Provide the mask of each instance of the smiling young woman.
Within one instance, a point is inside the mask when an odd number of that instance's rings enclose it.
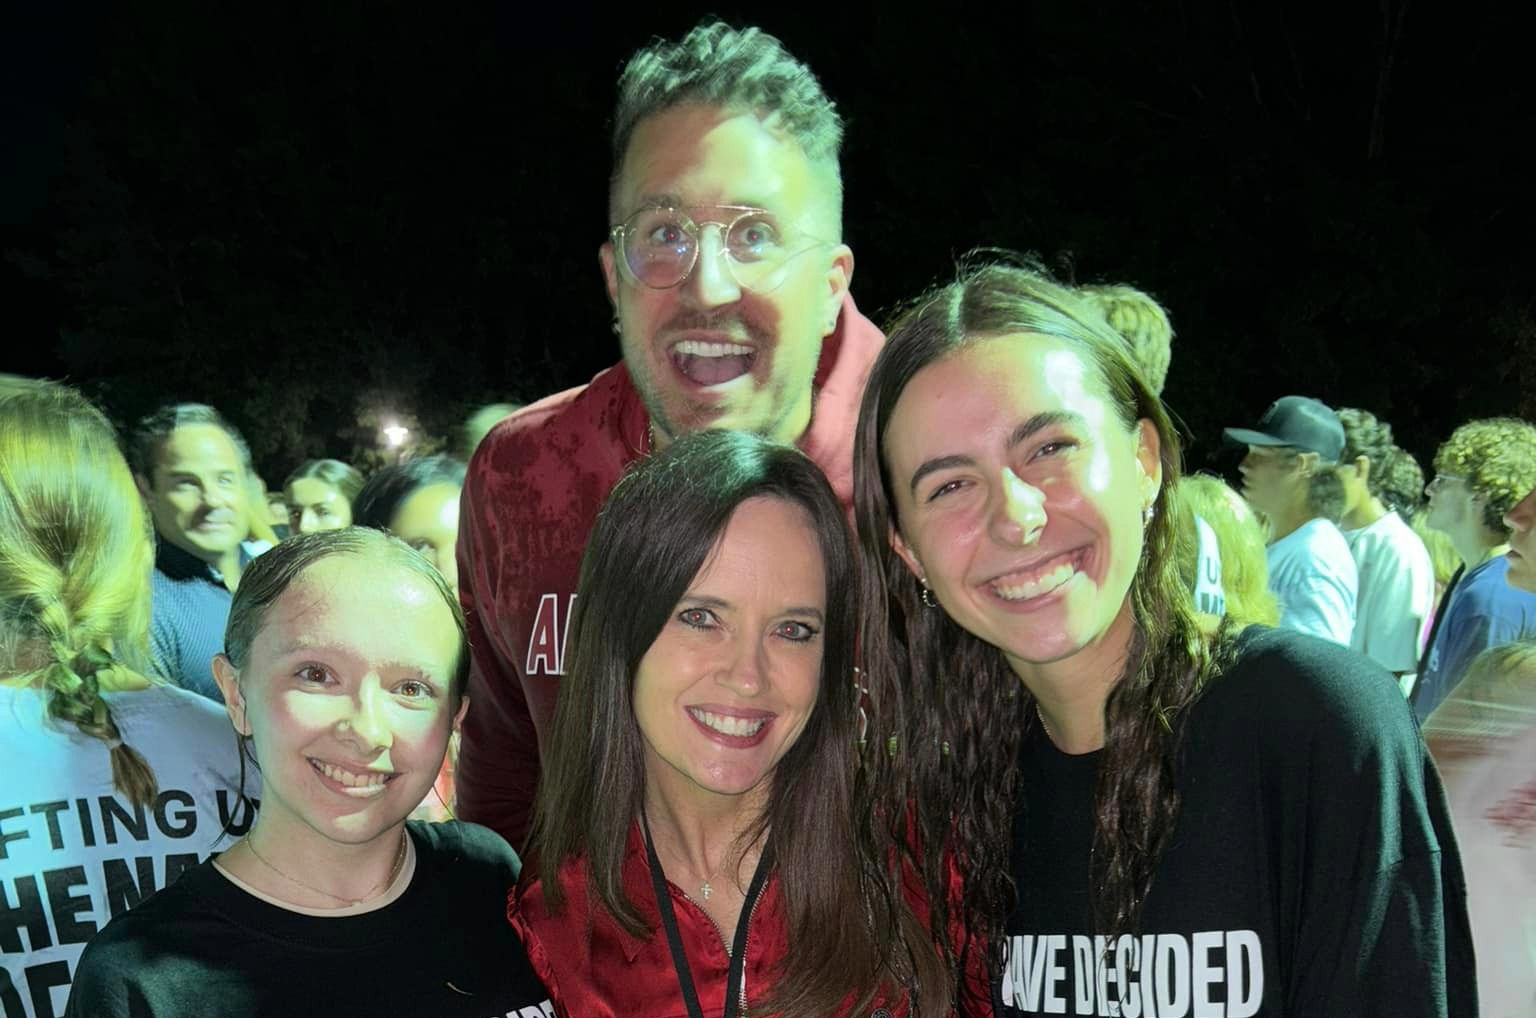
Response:
[[[467,652],[462,614],[448,585],[426,560],[400,541],[377,531],[349,527],[290,538],[252,564],[236,593],[216,674],[243,753],[259,765],[263,781],[260,811],[247,837],[112,923],[91,944],[81,961],[67,1013],[95,1018],[334,1013],[472,1016],[540,1008],[546,996],[504,918],[502,900],[517,875],[517,858],[498,836],[471,824],[405,822],[438,773],[451,732],[466,713]],[[410,961],[377,976],[406,950]]]
[[[655,1015],[759,1013],[799,1016],[867,1014],[876,1007],[935,1018],[948,1012],[949,996],[921,929],[910,908],[897,904],[892,922],[875,921],[866,874],[890,861],[871,829],[855,829],[851,811],[858,718],[853,668],[852,552],[843,511],[819,468],[800,452],[747,434],[712,431],[685,436],[636,468],[611,494],[586,550],[565,678],[536,809],[531,849],[540,866],[511,902],[511,914],[562,1013]]]
[[[962,1013],[1193,1014],[1462,1014],[1475,1005],[1462,875],[1436,776],[1392,677],[1340,647],[1263,626],[1202,631],[1178,565],[1176,524],[1167,492],[1180,471],[1178,438],[1161,403],[1132,364],[1126,346],[1075,294],[1028,267],[979,266],[915,304],[894,326],[868,383],[855,442],[856,514],[864,563],[861,634],[871,727],[859,816],[888,828],[927,888],[936,945],[957,922],[990,947],[984,960],[946,950],[948,964],[974,977]],[[946,893],[956,872],[964,877],[959,900]]]

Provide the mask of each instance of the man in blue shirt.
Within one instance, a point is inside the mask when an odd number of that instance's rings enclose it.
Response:
[[[1459,682],[1472,660],[1483,650],[1536,635],[1536,597],[1507,583],[1510,528],[1503,519],[1536,483],[1536,426],[1511,417],[1472,421],[1458,428],[1434,457],[1435,476],[1426,490],[1429,496],[1427,523],[1449,536],[1464,562],[1441,601],[1412,696],[1415,712],[1422,722]]]
[[[213,656],[221,651],[233,591],[254,549],[241,544],[250,532],[246,488],[250,454],[242,435],[213,408],[200,404],[185,403],[164,407],[140,422],[133,436],[130,452],[136,480],[152,518],[157,537],[156,567],[152,577],[151,648],[160,674],[181,686],[222,702],[210,668]]]

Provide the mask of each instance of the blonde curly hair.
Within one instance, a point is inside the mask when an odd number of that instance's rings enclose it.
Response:
[[[1433,463],[1436,473],[1464,478],[1469,491],[1483,501],[1483,522],[1490,531],[1507,537],[1509,529],[1503,522],[1504,515],[1536,485],[1536,425],[1514,417],[1497,417],[1471,421],[1459,427],[1437,452]]]
[[[1174,333],[1166,310],[1150,295],[1134,287],[1122,285],[1091,285],[1079,287],[1077,292],[1099,311],[1107,323],[1129,343],[1134,363],[1140,368],[1152,392],[1162,395],[1171,362],[1171,345]]]

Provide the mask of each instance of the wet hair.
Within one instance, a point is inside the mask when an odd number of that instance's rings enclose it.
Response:
[[[100,691],[103,679],[119,665],[141,670],[146,666],[153,547],[149,520],[110,422],[76,390],[54,383],[9,377],[0,388],[0,664],[8,675],[26,676],[44,694],[47,716],[101,742],[110,752],[114,786],[134,804],[152,805],[158,790],[153,770],[139,752],[124,742],[110,706]]]
[[[1433,463],[1436,472],[1465,478],[1469,491],[1483,500],[1483,525],[1503,541],[1511,533],[1502,518],[1536,485],[1536,426],[1517,418],[1499,417],[1471,421],[1457,428],[1437,452]]]
[[[152,484],[162,447],[171,434],[179,428],[200,425],[217,427],[227,435],[236,450],[243,468],[248,473],[253,471],[252,459],[249,447],[241,433],[213,407],[198,403],[180,403],[164,406],[142,419],[134,429],[129,447],[129,459],[133,472]]]
[[[644,738],[634,713],[633,690],[638,667],[701,569],[711,560],[735,511],[749,499],[770,498],[798,507],[818,546],[826,581],[822,671],[816,701],[801,735],[776,766],[766,807],[735,843],[740,854],[759,842],[783,889],[790,944],[764,1013],[807,1016],[843,1011],[850,994],[865,1009],[906,936],[925,937],[909,913],[904,924],[870,924],[862,890],[864,873],[887,860],[867,854],[868,839],[857,835],[850,818],[858,710],[853,667],[855,643],[853,556],[843,509],[819,468],[799,451],[744,433],[710,430],[685,436],[637,466],[615,486],[595,524],[583,560],[566,671],[546,752],[529,844],[551,914],[565,907],[558,871],[567,860],[584,855],[593,896],[623,929],[640,938],[654,935],[624,890],[621,870],[630,829],[642,812],[645,788]],[[930,1000],[922,1015],[943,1015],[947,1002],[930,978]]]
[[[861,639],[870,699],[870,743],[859,787],[861,825],[885,827],[895,852],[905,853],[928,891],[933,942],[953,970],[965,972],[973,945],[989,944],[991,972],[1002,962],[1002,923],[1014,901],[1010,864],[1020,745],[1038,723],[1033,697],[1009,668],[1000,651],[921,603],[919,585],[892,548],[897,505],[884,457],[884,438],[900,395],[919,371],[978,341],[1032,333],[1069,343],[1103,384],[1106,401],[1127,433],[1149,420],[1159,437],[1162,477],[1128,597],[1136,627],[1125,668],[1105,704],[1105,738],[1093,808],[1092,905],[1098,932],[1118,934],[1134,927],[1178,812],[1177,758],[1189,707],[1220,668],[1226,630],[1210,638],[1201,629],[1176,556],[1176,529],[1168,494],[1180,473],[1180,444],[1168,414],[1131,359],[1125,343],[1079,295],[1054,281],[1039,266],[983,263],[963,266],[958,279],[918,299],[892,326],[865,390],[855,438],[855,505],[861,556]],[[947,880],[951,867],[966,876],[962,901],[951,903]],[[957,954],[947,936],[957,919],[970,937]],[[894,878],[885,878],[881,898],[888,903],[899,895]],[[966,1000],[965,1009],[984,1009],[984,1002]],[[924,840],[914,847],[911,830]]]
[[[457,596],[431,562],[404,542],[378,530],[355,526],[290,537],[251,562],[245,569],[233,598],[224,637],[224,654],[238,671],[246,666],[254,639],[266,623],[268,613],[277,600],[316,563],[335,557],[357,558],[400,566],[430,582],[451,614],[461,639],[449,690],[456,700],[465,693],[470,665],[465,618]]]
[[[444,455],[433,455],[382,468],[375,472],[365,483],[352,504],[354,525],[387,531],[404,502],[422,488],[448,483],[462,488],[466,475],[466,468],[463,462]]]
[[[696,104],[754,112],[767,126],[793,140],[814,168],[826,179],[831,225],[840,231],[842,195],[839,155],[843,133],[842,118],[811,70],[787,51],[778,39],[756,27],[736,29],[720,21],[705,20],[677,42],[659,40],[632,55],[620,78],[612,132],[613,177],[619,178],[635,129],[644,119],[680,106]]]
[[[1174,333],[1166,310],[1152,297],[1139,289],[1126,285],[1091,285],[1080,287],[1078,292],[1097,308],[1111,328],[1125,339],[1129,345],[1133,361],[1140,369],[1153,392],[1160,395],[1164,389],[1171,361],[1171,345]]]
[[[1180,478],[1173,487],[1173,504],[1179,528],[1178,552],[1181,572],[1192,591],[1195,586],[1199,559],[1195,517],[1204,520],[1216,537],[1221,566],[1221,586],[1226,606],[1226,616],[1238,625],[1257,623],[1276,626],[1280,616],[1279,602],[1268,586],[1266,529],[1243,498],[1222,480],[1210,474],[1198,473]]]
[[[365,483],[363,474],[345,462],[334,459],[314,459],[306,462],[288,476],[283,485],[285,491],[297,481],[307,479],[314,479],[324,482],[337,490],[350,505],[355,502]]]

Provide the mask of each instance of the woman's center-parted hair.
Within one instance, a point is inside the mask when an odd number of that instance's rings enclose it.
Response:
[[[695,578],[714,556],[732,515],[747,500],[760,497],[779,499],[800,509],[817,542],[824,566],[828,600],[827,642],[834,643],[851,631],[851,611],[842,603],[851,587],[852,553],[842,511],[819,469],[799,451],[735,432],[710,431],[680,439],[662,456],[621,478],[602,510],[589,543],[573,627],[579,632],[584,618],[602,615],[605,636],[619,638],[608,646],[622,648],[626,691],[632,686],[638,666]],[[615,612],[600,611],[606,606],[620,609]]]
[[[307,461],[289,475],[282,484],[285,491],[297,481],[307,479],[316,479],[336,489],[350,506],[356,501],[365,483],[364,475],[348,464],[335,459],[317,459]]]
[[[452,617],[459,634],[459,646],[449,687],[456,702],[466,691],[470,663],[465,618],[457,597],[434,566],[421,553],[383,531],[357,526],[290,537],[256,559],[248,566],[234,595],[225,634],[225,654],[237,670],[245,668],[253,641],[266,623],[268,613],[284,592],[300,581],[312,566],[329,558],[344,557],[404,568],[426,580],[438,593]]]
[[[862,560],[860,640],[869,695],[868,790],[860,800],[860,824],[886,825],[891,843],[905,846],[913,825],[924,834],[921,846],[906,848],[929,895],[934,945],[958,979],[971,945],[957,952],[948,943],[949,922],[959,919],[986,949],[989,965],[1001,965],[1002,923],[1016,895],[1009,864],[1016,798],[1022,781],[1017,762],[1024,739],[1038,728],[1032,698],[997,649],[922,601],[920,587],[892,547],[897,501],[886,459],[885,437],[900,396],[918,372],[977,342],[1045,337],[1066,343],[1101,381],[1106,402],[1127,432],[1148,421],[1158,437],[1161,477],[1139,547],[1115,548],[1114,554],[1137,557],[1125,596],[1135,625],[1125,664],[1104,705],[1105,738],[1094,801],[1092,912],[1097,932],[1116,935],[1134,929],[1179,807],[1177,748],[1190,705],[1220,669],[1227,638],[1203,635],[1178,564],[1178,515],[1170,511],[1171,490],[1181,474],[1180,440],[1171,419],[1136,363],[1127,344],[1078,293],[1056,282],[1035,263],[999,252],[977,253],[998,261],[962,264],[956,280],[917,299],[892,324],[866,387],[855,437],[855,512]],[[961,900],[955,901],[948,875],[957,864],[967,875]]]
[[[1123,338],[1081,294],[1059,284],[1030,262],[1019,265],[993,264],[962,270],[962,281],[926,296],[907,308],[892,328],[902,327],[911,337],[898,350],[885,356],[891,362],[881,376],[881,387],[866,390],[860,426],[871,428],[872,448],[881,448],[900,394],[920,370],[976,342],[1013,335],[1033,334],[1065,341],[1077,350],[1103,386],[1108,401],[1125,430],[1134,429],[1140,419],[1150,419],[1159,436],[1163,482],[1156,507],[1161,510],[1168,486],[1180,470],[1180,446],[1177,433]],[[883,457],[869,466],[879,470],[887,504],[896,505]]]
[[[751,498],[773,498],[800,508],[821,554],[826,592],[821,681],[813,710],[799,738],[777,765],[766,813],[828,816],[820,797],[831,794],[825,775],[829,767],[845,775],[850,766],[857,712],[852,681],[854,630],[853,552],[843,508],[819,468],[800,451],[744,433],[710,430],[681,437],[655,456],[641,462],[615,486],[596,522],[584,555],[561,695],[533,828],[547,887],[558,898],[556,871],[562,859],[586,852],[602,898],[623,925],[640,922],[622,892],[617,876],[627,831],[641,807],[644,791],[643,741],[631,697],[639,664],[712,554],[736,509]]]

